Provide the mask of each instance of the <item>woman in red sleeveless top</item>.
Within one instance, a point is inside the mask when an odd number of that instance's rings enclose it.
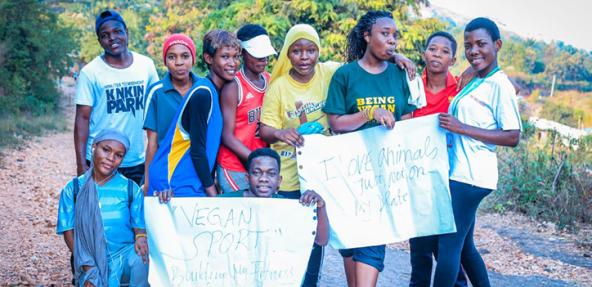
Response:
[[[218,165],[217,174],[220,190],[224,193],[247,189],[248,185],[246,177],[246,170],[244,165],[251,151],[268,145],[259,137],[259,119],[264,96],[268,86],[270,75],[265,71],[268,61],[268,56],[276,54],[265,29],[258,25],[248,24],[238,29],[237,36],[241,42],[243,61],[242,68],[236,75],[233,81],[225,85],[220,95],[224,124],[222,134],[222,143],[217,160]]]

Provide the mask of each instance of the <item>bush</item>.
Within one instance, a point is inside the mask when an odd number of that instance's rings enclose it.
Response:
[[[499,151],[499,171],[500,177],[497,191],[488,200],[485,207],[499,211],[512,210],[522,212],[539,219],[554,221],[563,227],[573,227],[577,222],[592,223],[592,169],[592,135],[578,140],[567,140],[552,130],[545,136],[526,123],[522,140],[517,149],[503,148]]]
[[[59,102],[59,95],[56,85],[57,80],[66,73],[71,64],[70,54],[77,48],[73,29],[64,26],[60,23],[59,18],[44,2],[32,0],[9,0],[0,2],[0,76],[0,114],[7,114],[31,113],[35,115],[41,115],[56,110]]]

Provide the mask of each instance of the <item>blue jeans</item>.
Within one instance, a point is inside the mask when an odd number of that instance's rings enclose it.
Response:
[[[477,187],[472,185],[451,180],[450,183],[450,191],[454,216],[457,232],[448,234],[440,235],[438,241],[438,260],[434,280],[434,287],[450,287],[454,286],[462,261],[462,265],[469,279],[474,287],[489,287],[490,285],[486,268],[482,258],[476,248],[474,244],[473,236],[476,212],[480,202],[493,190]]]

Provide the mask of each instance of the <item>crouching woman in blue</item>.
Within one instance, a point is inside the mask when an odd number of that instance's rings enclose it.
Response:
[[[434,281],[434,287],[452,287],[457,277],[461,263],[474,287],[490,286],[485,264],[474,244],[473,235],[476,211],[482,199],[497,188],[498,174],[495,146],[516,146],[519,141],[521,124],[514,87],[504,72],[500,70],[497,60],[497,54],[502,47],[499,30],[495,23],[485,18],[476,18],[467,25],[464,32],[465,56],[478,76],[469,82],[450,104],[448,114],[439,114],[440,126],[452,133],[452,145],[449,150],[450,166],[450,191],[454,216],[457,232],[439,236],[438,260]]]
[[[119,286],[123,274],[130,280],[130,286],[148,286],[148,250],[143,213],[143,194],[136,184],[122,175],[117,171],[130,145],[128,138],[117,130],[103,130],[93,141],[91,166],[83,175],[70,181],[61,192],[58,214],[57,232],[64,235],[67,246],[74,255],[75,278],[80,286]]]

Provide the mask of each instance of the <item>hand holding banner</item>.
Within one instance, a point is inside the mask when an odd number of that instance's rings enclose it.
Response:
[[[336,136],[310,135],[305,136],[305,145],[297,151],[301,190],[313,189],[324,198],[331,227],[330,244],[335,248],[351,248],[384,244],[405,240],[414,237],[455,232],[448,182],[449,169],[445,133],[439,128],[437,115],[397,122],[393,130],[378,127]]]
[[[313,208],[301,206],[297,200],[261,198],[174,198],[167,204],[159,204],[157,197],[145,197],[145,214],[150,254],[150,264],[149,281],[153,286],[299,286],[303,278],[315,236],[316,224]]]

